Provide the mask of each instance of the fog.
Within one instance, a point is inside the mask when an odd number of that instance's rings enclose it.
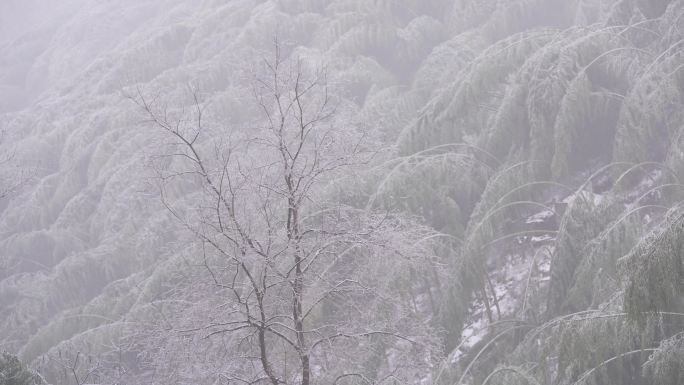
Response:
[[[684,0],[0,0],[0,385],[55,384],[234,384],[609,385],[682,384],[684,369],[684,244],[684,139]]]

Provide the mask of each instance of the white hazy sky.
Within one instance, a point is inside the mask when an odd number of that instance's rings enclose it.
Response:
[[[51,27],[66,15],[74,11],[74,9],[88,0],[0,0],[0,44],[5,44],[20,37],[21,35],[38,29]]]

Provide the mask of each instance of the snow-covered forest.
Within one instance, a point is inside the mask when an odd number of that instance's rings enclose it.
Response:
[[[275,385],[684,385],[684,0],[0,0],[0,385],[170,384]]]

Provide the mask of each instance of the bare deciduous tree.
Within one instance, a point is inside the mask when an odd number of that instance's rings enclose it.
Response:
[[[432,233],[408,219],[391,213],[377,213],[343,204],[326,192],[332,184],[372,160],[376,150],[360,125],[352,123],[343,108],[338,105],[328,85],[323,71],[307,71],[301,61],[283,59],[276,43],[275,59],[262,62],[266,76],[255,76],[253,94],[262,124],[239,130],[222,130],[207,123],[205,106],[198,92],[193,92],[192,119],[175,115],[140,92],[132,99],[142,107],[152,123],[170,135],[177,147],[168,156],[167,169],[160,174],[162,203],[190,230],[202,248],[204,267],[223,303],[193,316],[196,322],[177,333],[203,333],[205,338],[221,337],[230,344],[231,361],[222,375],[231,383],[309,384],[326,382],[342,384],[352,382],[375,383],[412,376],[429,362],[428,356],[436,353],[427,319],[420,318],[418,309],[425,301],[415,297],[422,284],[411,277],[434,268],[429,242]],[[177,203],[171,188],[189,184],[202,186],[193,207]]]

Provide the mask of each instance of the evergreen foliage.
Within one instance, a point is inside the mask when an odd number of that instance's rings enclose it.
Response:
[[[353,209],[405,214],[426,227],[422,237],[400,241],[429,251],[434,260],[427,266],[398,269],[396,264],[364,265],[363,283],[397,293],[396,301],[368,303],[379,323],[411,319],[430,345],[424,361],[408,363],[416,383],[453,384],[625,385],[680,384],[684,371],[684,211],[684,0],[241,0],[194,2],[145,2],[121,11],[114,3],[92,8],[102,15],[116,14],[103,27],[127,37],[115,44],[101,33],[82,44],[79,30],[98,30],[89,18],[73,19],[77,28],[59,28],[55,40],[73,43],[69,52],[103,52],[67,61],[57,47],[45,52],[30,76],[45,76],[52,102],[0,115],[0,123],[11,131],[19,153],[40,165],[35,183],[23,194],[0,204],[0,255],[13,256],[0,266],[0,344],[46,374],[49,381],[71,381],[64,368],[91,379],[141,383],[223,383],[227,355],[249,355],[248,348],[231,353],[222,347],[241,341],[218,341],[185,332],[209,318],[219,321],[225,292],[211,285],[203,266],[216,264],[152,194],[149,170],[172,169],[179,161],[152,155],[169,148],[164,139],[141,130],[138,114],[122,95],[144,87],[179,105],[188,105],[187,83],[198,86],[206,100],[210,138],[224,137],[225,127],[253,130],[259,111],[244,101],[253,91],[244,81],[276,34],[283,44],[283,56],[302,58],[302,67],[327,67],[338,92],[346,129],[368,124],[369,142],[384,147],[370,162],[320,188],[321,198]],[[328,368],[364,357],[356,377],[343,377],[337,384],[392,383],[393,364],[418,356],[410,349],[373,336],[336,358],[324,357]],[[192,217],[203,192],[191,179],[170,189],[165,199]],[[27,384],[38,381],[15,357],[4,354],[0,383]],[[6,46],[10,55],[19,55],[48,44],[44,32]],[[323,325],[341,310],[332,299],[311,315],[312,323]],[[80,65],[80,75],[61,88],[58,75]],[[210,154],[216,142],[199,140],[198,146]],[[163,112],[177,118],[187,111],[170,107]],[[367,271],[385,271],[381,283]],[[249,364],[233,370],[249,373]]]
[[[0,384],[5,385],[40,385],[44,383],[39,375],[30,371],[21,363],[17,357],[3,351],[0,357]]]

